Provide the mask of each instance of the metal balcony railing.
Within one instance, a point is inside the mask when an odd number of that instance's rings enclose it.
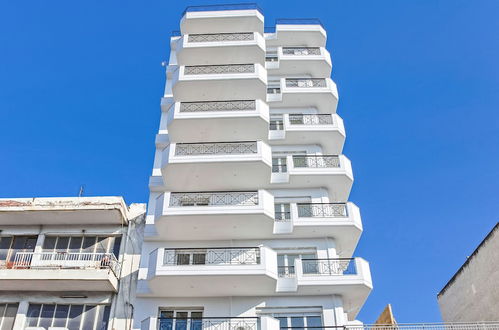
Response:
[[[231,64],[229,65],[213,65],[191,66],[185,66],[184,75],[194,75],[215,74],[227,74],[250,73],[255,73],[255,64]]]
[[[175,155],[180,156],[208,155],[229,155],[250,154],[254,154],[258,153],[257,142],[221,142],[219,143],[177,143],[175,149]]]
[[[309,55],[321,55],[321,52],[319,47],[283,47],[282,51],[284,56],[285,55],[308,56]]]
[[[249,41],[254,40],[254,35],[252,31],[247,33],[229,33],[207,34],[188,34],[188,42],[213,42],[236,41]]]
[[[263,10],[255,3],[240,3],[236,4],[206,5],[193,6],[189,6],[182,12],[181,17],[182,17],[188,12],[194,12],[213,11],[217,11],[240,10],[256,10],[263,14]]]
[[[69,252],[17,252],[10,267],[14,269],[111,269],[115,275],[119,275],[119,262],[113,253],[99,253]]]
[[[326,79],[322,78],[287,78],[286,81],[286,87],[291,88],[322,88],[327,87]]]
[[[242,317],[231,318],[211,317],[202,317],[198,318],[158,318],[158,329],[164,330],[168,329],[175,330],[183,330],[187,329],[192,330],[258,330],[258,318]]]
[[[229,111],[245,111],[256,110],[256,102],[253,100],[235,100],[231,101],[218,101],[196,102],[180,102],[180,112],[206,112]]]
[[[258,196],[258,192],[198,192],[200,193],[193,192],[191,193],[171,193],[170,197],[169,206],[177,207],[200,206],[253,206],[258,205],[259,201]]]
[[[354,325],[350,325],[342,327],[343,329],[354,330],[499,330],[499,322],[477,322],[475,323],[405,323],[401,323],[393,325],[391,324],[372,324]]]
[[[289,120],[291,125],[332,125],[333,123],[333,119],[331,115],[329,114],[290,114],[289,116]]]
[[[260,264],[260,248],[250,247],[248,248],[242,247],[240,248],[204,248],[182,249],[165,249],[164,260],[164,265],[251,265]]]
[[[295,277],[295,267],[293,266],[278,266],[278,276],[282,278],[288,278]]]
[[[338,155],[293,155],[293,161],[294,167],[299,168],[340,168],[340,163]]]
[[[324,275],[328,276],[339,275],[356,275],[357,273],[355,262],[355,258],[340,258],[336,259],[302,259],[303,275]]]
[[[298,217],[346,217],[348,216],[347,212],[347,208],[345,203],[297,203],[298,213]]]

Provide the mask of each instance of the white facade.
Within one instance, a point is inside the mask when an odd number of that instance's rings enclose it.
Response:
[[[171,50],[164,97],[161,102],[162,113],[150,186],[150,192],[134,316],[134,329],[162,329],[191,330],[205,328],[252,330],[325,327],[359,324],[355,319],[372,288],[369,264],[361,258],[352,258],[362,230],[359,208],[348,199],[353,179],[351,163],[342,152],[345,136],[343,121],[336,113],[338,95],[335,83],[331,79],[331,56],[325,48],[327,33],[317,20],[278,20],[274,31],[264,33],[264,16],[254,4],[222,6],[189,7],[183,15],[180,23],[181,31],[171,38]]]
[[[145,214],[145,204],[126,205],[121,197],[72,197],[68,198],[30,198],[0,199],[0,329],[96,329],[125,329],[131,323],[131,302],[135,288]]]

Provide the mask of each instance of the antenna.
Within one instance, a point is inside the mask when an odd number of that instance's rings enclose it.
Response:
[[[78,197],[82,197],[83,195],[84,189],[84,185],[80,185],[79,194],[78,192]]]

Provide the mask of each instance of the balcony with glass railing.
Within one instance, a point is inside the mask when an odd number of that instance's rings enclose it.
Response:
[[[269,140],[274,145],[300,145],[320,145],[324,153],[335,154],[341,154],[346,136],[342,118],[335,114],[284,114],[282,117],[276,120],[282,122],[282,125],[273,125],[273,119],[270,120],[269,133]]]
[[[266,95],[267,81],[267,72],[263,65],[258,63],[245,63],[241,64],[199,65],[180,65],[173,74],[172,81],[173,94],[175,101],[186,102],[209,101],[219,101],[244,99],[265,99]]]
[[[303,18],[299,19],[281,18],[275,21],[275,27],[269,27],[265,28],[267,42],[267,46],[305,47],[325,47],[327,35],[322,23],[316,18]]]
[[[350,202],[344,203],[328,203],[312,202],[310,203],[289,203],[285,211],[278,210],[275,215],[274,233],[282,235],[290,235],[295,238],[332,237],[335,241],[336,249],[340,252],[342,257],[351,257],[359,240],[362,232],[362,223],[359,208],[354,204]]]
[[[166,192],[157,199],[155,205],[155,227],[159,236],[164,239],[171,240],[231,239],[248,239],[272,236],[274,217],[274,198],[270,193],[264,190],[256,190],[254,191],[223,191],[201,192]]]
[[[180,25],[183,34],[204,33],[244,32],[253,31],[263,33],[264,27],[264,17],[261,10],[256,3],[245,3],[243,4],[215,5],[191,6],[187,7],[183,13]]]
[[[267,95],[267,101],[275,104],[280,107],[293,107],[316,108],[319,113],[324,114],[328,114],[335,113],[338,101],[338,94],[336,84],[329,78],[281,78],[279,88],[280,94],[277,96],[273,96]]]
[[[229,100],[226,101],[176,102],[167,109],[167,125],[169,140],[171,142],[181,142],[192,143],[198,141],[213,141],[218,142],[234,140],[245,141],[253,139],[266,140],[268,136],[269,114],[269,107],[263,100]]]
[[[322,187],[327,188],[329,196],[331,201],[346,202],[348,198],[353,182],[353,175],[350,161],[343,155],[286,155],[285,162],[277,167],[272,167],[271,186],[274,188],[313,188]]]
[[[257,189],[269,183],[270,179],[272,158],[270,148],[264,141],[248,141],[246,142],[224,142],[202,143],[171,143],[163,152],[163,161],[162,172],[166,189],[173,191],[197,191],[222,190]]]
[[[0,267],[0,290],[21,291],[112,291],[116,291],[120,272],[120,264],[113,253],[58,252],[32,252],[16,251],[11,252],[12,257]]]
[[[148,279],[149,288],[157,294],[161,293],[165,296],[176,297],[194,296],[198,297],[264,295],[274,293],[277,279],[277,257],[275,251],[267,247],[204,247],[200,248],[164,248],[153,251],[149,256]]]
[[[211,65],[223,63],[225,64],[256,63],[264,64],[265,52],[265,41],[263,35],[257,32],[236,32],[234,33],[215,33],[187,34],[178,39],[176,49],[177,61],[179,65]]]
[[[328,51],[322,47],[278,47],[276,57],[276,64],[266,65],[269,75],[282,76],[304,76],[321,77],[325,78],[330,76],[332,68],[331,57]]]

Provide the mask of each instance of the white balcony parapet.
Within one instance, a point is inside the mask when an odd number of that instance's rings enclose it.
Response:
[[[120,266],[117,259],[113,253],[88,253],[80,252],[76,253],[70,252],[16,252],[12,265],[8,265],[13,269],[108,269],[112,270],[115,275],[118,276]]]
[[[200,141],[229,141],[233,140],[244,141],[255,139],[264,140],[268,139],[269,111],[269,107],[263,100],[229,100],[227,101],[176,102],[173,106],[168,109],[167,118],[167,125],[170,142],[175,142],[192,143]]]

